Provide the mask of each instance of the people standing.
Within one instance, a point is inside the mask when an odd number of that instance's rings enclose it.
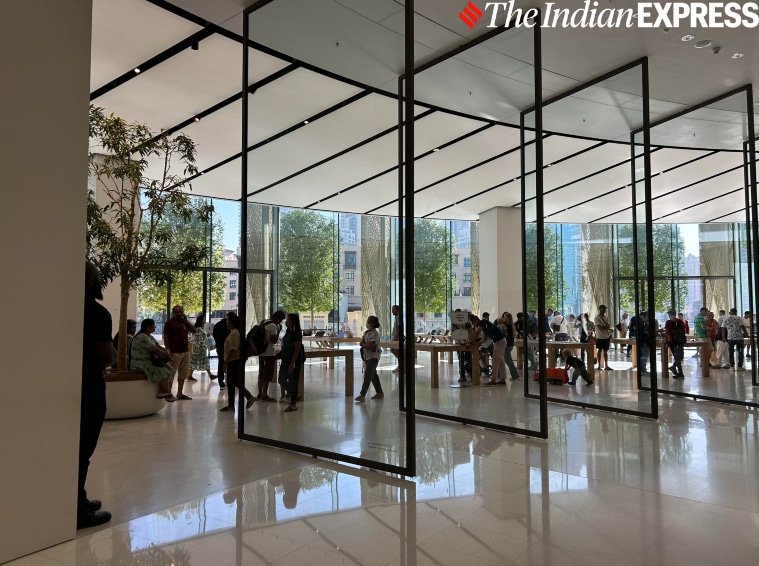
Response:
[[[641,311],[635,318],[635,323],[631,322],[630,331],[632,336],[636,339],[638,354],[638,371],[640,376],[647,376],[647,370],[650,353],[649,338],[649,324],[647,311]]]
[[[210,379],[214,380],[217,376],[213,374],[210,368],[210,359],[208,345],[208,341],[209,335],[204,328],[205,326],[205,315],[201,314],[196,318],[195,327],[195,332],[193,336],[191,354],[189,362],[190,374],[190,380],[197,381],[192,375],[192,371],[204,371],[208,373]]]
[[[224,347],[225,373],[227,377],[228,392],[227,399],[227,405],[221,408],[222,412],[234,411],[235,407],[235,388],[239,388],[241,393],[246,399],[246,409],[249,409],[254,403],[255,399],[250,391],[245,388],[244,381],[241,381],[240,370],[240,345],[241,339],[239,329],[240,320],[237,314],[230,312],[226,318],[226,323],[230,332],[224,343]]]
[[[226,339],[230,333],[227,323],[226,314],[221,320],[216,323],[213,327],[212,335],[215,342],[218,361],[218,366],[217,373],[219,386],[222,390],[226,388],[224,365],[225,365],[224,354],[224,344]]]
[[[297,410],[298,390],[299,379],[305,359],[305,353],[303,347],[303,338],[299,315],[295,313],[289,313],[285,320],[286,331],[282,340],[281,361],[278,383],[286,392],[289,398],[289,405],[283,412],[292,412]]]
[[[552,332],[554,333],[554,340],[559,341],[569,341],[569,329],[567,320],[558,310],[554,312],[554,316],[550,324]]]
[[[257,400],[274,402],[276,399],[268,395],[269,384],[276,380],[276,356],[275,345],[277,345],[280,328],[280,324],[284,321],[286,316],[285,312],[281,310],[277,310],[271,314],[269,319],[261,322],[260,324],[264,325],[264,331],[267,341],[267,346],[263,353],[259,355],[258,395]]]
[[[606,305],[600,305],[598,313],[595,318],[594,322],[599,369],[612,370],[609,364],[608,355],[613,326],[606,313],[607,309]]]
[[[85,487],[90,460],[96,448],[106,412],[105,380],[103,370],[116,361],[116,351],[113,346],[112,337],[112,318],[107,309],[96,301],[103,299],[102,285],[98,271],[94,264],[87,262],[85,269],[85,288],[82,371],[79,442],[78,492],[77,507],[77,529],[87,528],[105,523],[111,520],[111,513],[101,510],[102,503],[98,500],[88,500]]]
[[[365,402],[370,383],[375,388],[375,395],[371,398],[377,400],[385,398],[382,388],[376,369],[381,355],[381,350],[379,346],[380,338],[378,330],[380,327],[379,319],[375,316],[368,316],[366,323],[367,329],[363,334],[360,346],[363,352],[363,356],[366,366],[364,373],[364,379],[360,393],[354,400],[360,403]]]
[[[752,324],[751,315],[750,311],[744,311],[743,324],[745,331],[745,336],[749,338],[752,334]],[[746,353],[745,358],[751,360],[751,352],[750,347],[746,349]]]
[[[506,341],[505,336],[498,326],[487,320],[472,316],[471,321],[474,326],[478,326],[486,338],[492,341],[493,350],[492,367],[492,374],[490,380],[483,385],[487,386],[506,385],[506,367],[504,359],[504,354],[506,347]]]
[[[682,364],[684,353],[684,345],[686,341],[686,336],[685,327],[682,321],[678,318],[677,313],[673,308],[668,311],[669,319],[665,325],[665,337],[667,345],[671,352],[673,357],[673,365],[669,368],[673,373],[673,379],[684,379]]]
[[[737,308],[731,308],[729,314],[725,319],[723,326],[727,332],[727,337],[730,368],[736,371],[744,371],[744,365],[743,338],[748,336],[746,329],[743,325],[743,319],[737,315]],[[735,353],[737,349],[737,366],[736,359]]]
[[[721,369],[730,369],[730,365],[728,352],[727,329],[721,323],[718,329],[715,341],[716,343],[716,358],[715,367]],[[723,315],[723,323],[725,318]]]
[[[519,379],[519,373],[514,363],[512,353],[514,347],[516,335],[516,330],[512,315],[508,312],[504,312],[502,317],[503,325],[501,329],[506,339],[506,346],[504,352],[504,361],[510,373],[512,382]]]
[[[190,374],[189,365],[189,343],[188,334],[195,334],[195,328],[188,320],[181,305],[175,305],[172,310],[172,318],[165,323],[163,332],[164,346],[172,355],[172,365],[176,370],[177,374],[178,386],[176,397],[177,400],[191,400],[191,398],[183,393],[183,389],[185,380]]]

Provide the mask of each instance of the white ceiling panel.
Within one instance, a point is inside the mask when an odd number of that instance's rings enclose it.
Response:
[[[664,223],[675,223],[679,224],[690,223],[702,223],[725,214],[734,211],[738,206],[735,201],[743,201],[743,192],[739,191],[738,193],[726,194],[720,198],[713,194],[713,200],[699,204],[690,204],[683,206],[684,210],[658,218],[657,222]],[[743,219],[745,220],[745,211]]]
[[[305,69],[298,69],[259,89],[253,94],[249,95],[249,120],[248,141],[250,145],[263,141],[269,137],[305,120],[360,92],[359,88]]]
[[[255,196],[268,202],[271,193],[287,196],[287,205],[303,207],[397,165],[397,136],[392,133],[377,140],[263,192]],[[434,113],[418,120],[415,126],[415,154],[425,153],[480,126],[481,122],[442,113]]]
[[[655,176],[652,180],[652,196],[655,197],[668,194],[687,185],[701,181],[706,178],[719,174],[740,165],[742,161],[740,154],[721,152],[709,156],[679,168]],[[717,178],[718,182],[725,176],[721,175]],[[739,170],[741,177],[743,170]],[[657,173],[655,168],[653,174]]]
[[[190,194],[199,195],[215,198],[234,200],[240,200],[241,192],[241,163],[239,157],[222,166],[193,180]]]
[[[602,169],[622,163],[629,159],[630,155],[628,147],[622,144],[608,143],[589,150],[576,156],[549,167],[549,161],[545,160],[546,167],[543,173],[544,191],[547,192],[597,172]],[[616,176],[625,175],[625,182],[630,183],[630,167],[625,163],[623,167],[616,167],[620,170]]]
[[[383,131],[397,126],[397,102],[379,95],[371,95],[360,100],[249,153],[249,192],[257,191],[270,184],[285,178],[334,155]],[[396,129],[386,136],[397,140]]]
[[[746,213],[745,209],[740,209],[730,213],[726,214],[722,211],[716,216],[708,220],[717,223],[746,223]]]
[[[662,216],[688,207],[696,203],[710,199],[742,187],[744,179],[742,169],[719,176],[716,178],[704,181],[684,189],[670,192],[654,198],[651,203],[653,219],[657,219]],[[732,197],[737,207],[738,203],[745,203],[744,197],[741,195]]]
[[[143,0],[93,0],[92,53],[90,90],[94,91],[203,28]]]
[[[129,121],[138,120],[156,129],[167,129],[207,109],[241,90],[240,73],[242,54],[240,44],[216,34],[201,42],[201,50],[186,49],[162,64],[144,72],[128,82],[96,99],[93,103],[115,113]],[[227,61],[226,65],[219,65],[217,61]]]
[[[197,166],[201,171],[224,160],[241,151],[242,128],[241,123],[242,105],[241,101],[236,101],[200,121],[189,125],[182,129],[182,132],[192,138],[196,144],[198,153],[197,158]]]

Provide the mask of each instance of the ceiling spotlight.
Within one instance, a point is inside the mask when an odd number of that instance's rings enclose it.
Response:
[[[439,148],[435,148],[431,151],[435,152],[439,152],[440,151]]]
[[[681,41],[685,42],[692,41],[694,38],[695,40],[695,35],[689,34],[687,34],[681,37]]]
[[[734,53],[732,56],[733,59],[738,59],[744,57],[745,54],[741,52],[736,52],[738,53]]]
[[[698,42],[693,46],[698,49],[709,47],[712,43],[711,40],[703,40]]]
[[[309,124],[309,120],[306,120],[302,123],[305,125]]]
[[[200,117],[196,116],[194,118],[194,122],[196,123],[200,122]]]
[[[135,74],[138,74],[142,71],[139,68],[135,68],[134,71]]]

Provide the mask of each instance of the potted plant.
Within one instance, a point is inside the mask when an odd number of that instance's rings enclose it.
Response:
[[[127,327],[129,294],[143,281],[166,282],[173,272],[187,272],[199,266],[208,254],[207,246],[191,242],[181,248],[170,245],[178,236],[181,226],[165,221],[165,216],[170,210],[174,218],[181,218],[188,222],[195,219],[206,223],[210,221],[212,206],[192,201],[187,191],[191,189],[189,178],[197,174],[195,145],[192,139],[183,134],[170,135],[165,132],[154,132],[148,126],[136,122],[130,123],[112,114],[107,116],[101,108],[90,106],[89,131],[91,143],[89,165],[91,178],[95,179],[97,196],[88,190],[87,219],[87,258],[97,266],[104,284],[119,280],[120,300],[118,331],[119,335],[117,371],[127,371]]]

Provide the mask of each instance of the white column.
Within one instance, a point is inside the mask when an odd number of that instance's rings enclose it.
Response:
[[[0,294],[3,298],[3,392],[0,398],[0,502],[0,564],[75,537],[82,346],[90,49],[92,0],[3,0],[0,12],[0,66],[2,70],[0,162],[3,203],[0,207],[0,261],[2,272]]]
[[[480,214],[480,303],[482,312],[490,312],[492,321],[504,311],[509,311],[514,315],[522,309],[522,228],[521,211],[517,208],[496,207]]]

